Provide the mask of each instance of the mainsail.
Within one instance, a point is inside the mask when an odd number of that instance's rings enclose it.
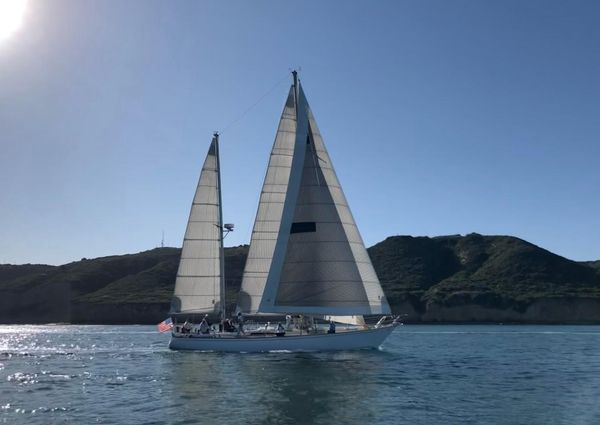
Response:
[[[287,313],[337,315],[388,314],[390,310],[336,175],[304,93],[294,74],[294,84],[291,89],[281,118],[263,186],[238,302],[239,310],[250,313]]]
[[[258,210],[251,238],[249,251],[244,271],[241,290],[238,296],[238,307],[241,311],[253,313],[257,312],[271,267],[282,219],[282,215],[287,194],[296,136],[297,120],[295,93],[293,86],[289,92],[279,124],[260,197]]]
[[[222,244],[222,226],[220,188],[220,180],[218,134],[215,134],[207,154],[200,176],[190,213],[184,238],[180,261],[175,284],[174,295],[171,304],[171,315],[190,315],[202,313],[219,314],[224,303]]]

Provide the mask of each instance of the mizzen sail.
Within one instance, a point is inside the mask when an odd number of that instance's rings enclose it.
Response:
[[[171,304],[171,315],[183,315],[204,313],[213,314],[218,314],[224,301],[222,278],[221,237],[222,221],[220,203],[219,153],[218,136],[216,133],[211,144],[202,169],[191,208],[183,243],[182,252],[176,279],[174,294]]]

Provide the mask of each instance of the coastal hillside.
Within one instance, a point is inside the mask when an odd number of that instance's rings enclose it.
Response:
[[[370,248],[369,252],[383,287],[395,312],[399,314],[407,314],[409,321],[444,322],[525,322],[548,323],[600,323],[600,262],[574,262],[523,240],[508,236],[483,236],[475,233],[464,236],[417,237],[403,236],[390,237]]]
[[[507,236],[486,236],[472,234],[434,237],[393,236],[369,248],[369,253],[394,313],[406,315],[406,322],[498,322],[549,323],[600,323],[600,261],[577,262],[566,259],[518,238]],[[140,253],[83,260],[59,266],[37,265],[0,265],[0,323],[157,323],[167,315],[180,253],[178,248],[158,248]],[[226,282],[231,302],[227,308],[233,310],[234,295],[239,287],[248,247],[244,246],[226,248]]]

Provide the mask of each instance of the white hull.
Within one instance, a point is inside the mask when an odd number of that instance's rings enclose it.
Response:
[[[308,351],[330,351],[375,348],[379,347],[394,329],[395,324],[374,329],[341,332],[333,334],[314,334],[275,336],[239,336],[235,335],[227,336],[178,336],[172,335],[169,348],[175,350],[191,350],[225,352],[254,352],[287,351],[297,352]]]

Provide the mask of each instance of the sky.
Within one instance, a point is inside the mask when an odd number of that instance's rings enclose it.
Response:
[[[0,43],[0,262],[61,264],[85,258],[137,252],[160,246],[163,230],[165,246],[181,246],[193,193],[213,131],[220,130],[224,218],[237,226],[225,241],[229,247],[249,242],[268,158],[291,79],[289,71],[296,67],[365,244],[370,246],[392,235],[430,236],[471,233],[513,235],[573,260],[600,260],[600,3],[594,0],[562,1],[395,0],[381,1],[204,1],[30,0],[20,29]]]

